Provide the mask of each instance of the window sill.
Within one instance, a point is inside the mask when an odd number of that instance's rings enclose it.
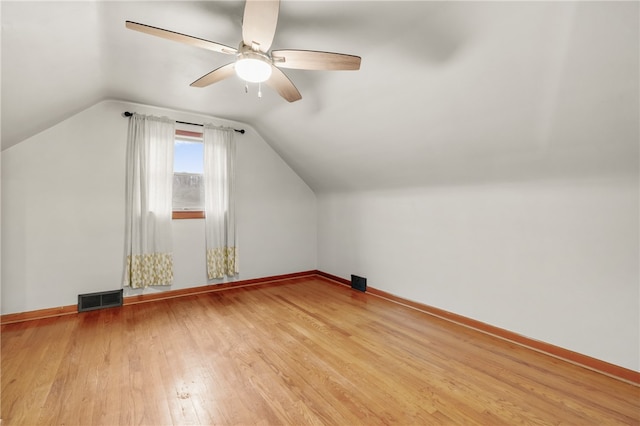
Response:
[[[201,219],[205,218],[205,214],[204,211],[173,211],[172,215],[172,219],[176,220],[177,219]]]

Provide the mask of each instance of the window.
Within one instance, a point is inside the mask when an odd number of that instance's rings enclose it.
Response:
[[[200,218],[204,218],[204,196],[203,173],[204,163],[202,134],[200,133],[177,130],[174,145],[174,166],[173,189],[173,219]]]

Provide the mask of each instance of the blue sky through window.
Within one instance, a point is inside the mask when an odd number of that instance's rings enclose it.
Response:
[[[203,142],[196,142],[180,140],[176,140],[175,144],[174,159],[174,172],[179,173],[192,173],[203,174]]]

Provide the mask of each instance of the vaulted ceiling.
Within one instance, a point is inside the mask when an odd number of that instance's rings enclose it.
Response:
[[[228,56],[128,30],[124,20],[131,20],[234,46],[240,41],[244,2],[234,1],[207,2],[161,1],[1,2],[2,36],[2,146],[3,150],[104,99],[117,99],[243,121],[253,126],[314,190],[349,190],[452,183],[580,176],[623,171],[637,173],[639,128],[639,2],[497,2],[283,1],[273,48],[312,49],[361,55],[361,71],[309,71],[285,70],[304,98],[289,104],[267,87],[259,100],[254,86],[245,95],[243,83],[234,77],[203,89],[188,86],[200,76],[230,61]]]

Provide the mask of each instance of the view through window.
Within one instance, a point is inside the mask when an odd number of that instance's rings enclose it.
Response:
[[[203,143],[201,138],[181,135],[177,132],[174,147],[174,167],[173,190],[173,208],[174,212],[183,212],[204,211],[204,196],[203,173],[204,164],[203,155]]]

